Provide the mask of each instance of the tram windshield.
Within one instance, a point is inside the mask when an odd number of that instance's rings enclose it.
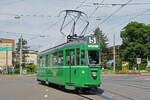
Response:
[[[88,58],[89,64],[99,64],[99,51],[97,50],[89,50],[88,53]]]

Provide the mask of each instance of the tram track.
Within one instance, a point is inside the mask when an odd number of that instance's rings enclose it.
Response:
[[[135,80],[133,84],[133,81],[130,81],[130,82],[126,80],[121,80],[125,83],[121,83],[120,80],[110,80],[114,82],[112,83],[120,84],[120,85],[133,87],[141,89],[148,90],[150,91],[150,86],[146,85],[138,84],[140,82],[136,83],[135,84]]]
[[[106,94],[103,94],[104,90],[99,88],[96,93],[96,91],[94,91],[94,93],[89,93],[89,94],[76,94],[78,96],[84,99],[83,100],[118,100],[118,99],[114,98],[114,96],[116,96],[124,99],[124,100],[133,100],[134,99],[129,98],[120,94],[117,94],[117,93],[111,92],[109,90],[104,91],[107,92],[107,95]],[[110,94],[108,95],[108,93]],[[92,92],[93,92],[93,91]]]
[[[98,100],[98,99],[93,97],[92,98],[88,96],[82,95],[77,95],[83,98],[83,100]],[[106,100],[118,100],[111,97],[102,95],[100,96],[99,97],[102,97],[100,98],[99,99]],[[98,95],[94,95],[97,96],[98,96]]]

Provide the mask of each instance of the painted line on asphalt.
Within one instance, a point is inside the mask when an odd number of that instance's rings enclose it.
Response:
[[[45,93],[44,98],[48,98],[48,95],[46,94]]]
[[[46,92],[48,92],[48,89],[46,89]]]

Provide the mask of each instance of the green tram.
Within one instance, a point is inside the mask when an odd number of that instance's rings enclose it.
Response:
[[[85,89],[96,88],[100,86],[101,85],[100,74],[101,74],[100,67],[100,46],[98,42],[97,41],[96,37],[92,36],[87,36],[79,39],[74,40],[74,41],[62,44],[52,48],[47,49],[38,53],[38,57],[37,76],[37,80],[43,83],[43,82],[48,84],[53,83],[51,84],[56,84],[62,86],[63,86],[67,89],[71,90],[80,89]]]

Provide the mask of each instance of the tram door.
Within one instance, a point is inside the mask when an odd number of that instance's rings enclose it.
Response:
[[[74,68],[73,66],[75,65],[75,50],[73,49],[69,50],[67,50],[67,54],[66,58],[67,56],[66,61],[68,62],[66,62],[69,67],[69,71],[68,69],[69,73],[69,78],[68,76],[69,80],[69,83],[74,83],[74,73],[73,73],[75,69]]]

